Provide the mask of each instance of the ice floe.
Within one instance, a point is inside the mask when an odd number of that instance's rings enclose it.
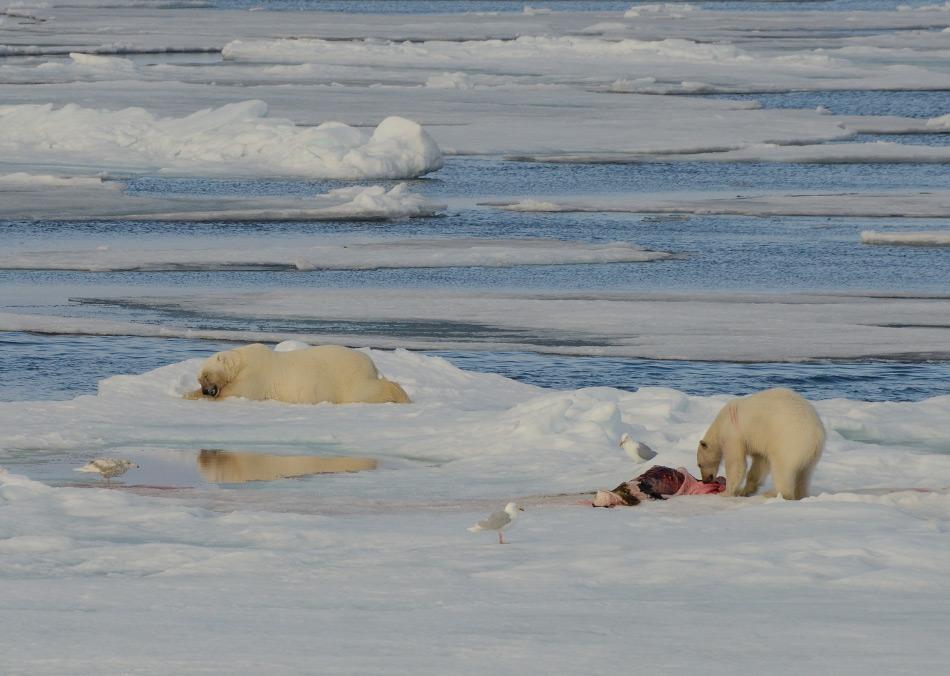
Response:
[[[509,157],[517,160],[563,163],[651,163],[660,161],[671,162],[760,162],[842,164],[885,163],[950,163],[950,147],[904,144],[885,141],[864,143],[799,144],[787,145],[768,143],[755,143],[732,149],[713,149],[696,152],[660,153],[639,152],[633,153],[618,151],[598,154],[578,153],[525,154]]]
[[[266,222],[270,221],[385,220],[433,216],[443,211],[446,207],[409,190],[405,183],[387,189],[383,186],[355,186],[333,189],[326,193],[303,197],[249,197],[245,198],[171,195],[157,197],[126,194],[124,182],[97,177],[41,175],[19,172],[12,174],[0,174],[0,192],[4,192],[4,199],[0,204],[0,216],[11,219],[30,220],[96,220]],[[56,191],[48,191],[51,186],[58,187]]]
[[[622,152],[637,153],[674,153],[718,151],[739,148],[755,143],[813,143],[847,138],[855,132],[842,126],[834,116],[821,115],[812,110],[760,110],[744,101],[646,96],[607,96],[574,88],[509,89],[503,86],[490,96],[479,88],[464,88],[333,86],[313,87],[262,84],[239,89],[242,95],[252,94],[267,102],[272,115],[293,119],[300,134],[315,133],[326,120],[343,120],[351,126],[377,126],[382,115],[398,107],[400,113],[425,124],[425,131],[445,154],[503,155],[513,153],[548,155]],[[222,107],[234,100],[234,88],[171,82],[125,82],[95,83],[96,95],[103,108],[117,109],[149,98],[149,111],[180,119],[193,113],[195,105]],[[65,83],[41,88],[0,86],[0,98],[9,103],[39,103],[66,106],[88,95],[89,83]],[[46,151],[33,150],[28,154],[0,158],[0,165],[13,161],[49,162]],[[314,106],[311,98],[319,90],[320,106]],[[702,129],[694,123],[697,117],[705,119]]]
[[[438,146],[418,124],[400,117],[388,117],[370,134],[341,123],[327,122],[314,128],[302,128],[285,119],[267,117],[268,107],[264,102],[251,100],[198,111],[180,118],[160,118],[140,107],[114,111],[94,109],[71,104],[56,109],[51,105],[0,105],[0,146],[6,163],[40,161],[50,165],[83,165],[111,169],[142,170],[221,175],[271,175],[350,179],[413,178],[441,168],[443,160]]]
[[[512,39],[406,41],[353,40],[346,42],[314,38],[233,40],[221,51],[226,60],[249,63],[312,64],[331,68],[348,67],[349,77],[364,80],[375,77],[380,84],[407,84],[439,69],[463,70],[486,75],[507,76],[509,81],[527,87],[543,84],[567,84],[600,91],[655,93],[698,93],[849,89],[905,89],[909,78],[920,88],[933,89],[945,87],[950,80],[939,66],[944,57],[931,51],[913,51],[871,46],[855,46],[782,53],[757,51],[758,44],[744,40],[741,47],[723,40],[703,40],[675,37],[641,39],[610,33],[610,39],[590,35],[590,27],[584,28],[585,35],[523,35]],[[252,67],[243,69],[247,76],[254,80]],[[309,77],[316,78],[321,71],[312,70]]]
[[[686,3],[649,3],[647,4],[636,4],[624,12],[624,18],[637,18],[645,14],[660,15],[672,18],[681,18],[687,14],[696,10],[697,6]]]
[[[427,268],[473,266],[506,267],[524,265],[551,265],[646,262],[671,258],[671,253],[647,250],[634,244],[619,242],[602,244],[540,239],[480,239],[464,238],[375,240],[289,236],[273,236],[264,244],[259,238],[231,235],[227,237],[137,238],[128,241],[110,239],[108,245],[97,245],[51,237],[41,249],[35,245],[6,247],[0,255],[0,269],[82,270],[99,272],[124,270],[157,271],[253,269],[338,270],[364,270],[388,268]]]
[[[67,189],[112,190],[121,190],[124,186],[121,182],[109,181],[97,176],[63,176],[47,174],[33,174],[25,172],[15,172],[6,174],[0,174],[0,192],[23,192],[44,191],[49,188]],[[13,197],[5,194],[5,204],[8,204]]]
[[[916,218],[942,218],[950,216],[950,191],[935,190],[916,192],[868,192],[769,194],[753,193],[741,195],[711,192],[697,193],[630,195],[622,197],[588,196],[550,198],[543,200],[528,198],[515,201],[490,201],[485,204],[512,211],[523,212],[610,212],[692,214],[725,214],[759,216],[781,215],[788,216],[829,216],[878,218],[893,217]]]
[[[948,358],[947,323],[934,318],[950,315],[950,300],[943,294],[860,293],[735,293],[729,294],[568,291],[454,291],[423,289],[324,289],[284,289],[264,292],[203,292],[127,297],[120,288],[85,298],[69,291],[71,300],[118,308],[151,309],[163,318],[159,324],[32,314],[0,313],[0,330],[101,335],[170,336],[220,340],[273,341],[290,338],[311,342],[331,342],[387,348],[520,350],[562,354],[733,361],[796,361],[817,359],[894,358],[909,359]],[[199,329],[182,322],[181,317],[206,317]],[[279,320],[287,335],[265,328],[270,323]],[[263,329],[234,330],[234,321]],[[17,292],[21,303],[29,289]]]
[[[865,244],[921,246],[950,246],[950,231],[912,232],[882,232],[869,230],[861,232],[861,242]]]
[[[946,27],[946,12],[720,12],[663,4],[632,7],[639,15],[626,18],[619,12],[506,13],[502,16],[468,16],[463,23],[435,15],[405,18],[367,14],[288,12],[154,11],[144,31],[135,9],[114,8],[105,27],[84,8],[60,6],[41,12],[43,24],[18,25],[3,48],[9,54],[32,55],[0,67],[0,99],[10,105],[94,105],[114,112],[145,103],[151,115],[180,118],[203,106],[217,109],[235,102],[235,93],[266,101],[272,112],[300,127],[338,120],[352,126],[375,126],[393,112],[419,122],[446,153],[586,160],[616,152],[641,154],[710,153],[705,159],[731,160],[728,155],[713,156],[711,151],[737,151],[738,157],[782,161],[946,161],[940,148],[890,147],[789,150],[786,144],[812,144],[846,137],[881,122],[819,114],[814,110],[750,110],[752,103],[635,95],[644,94],[834,90],[946,89],[950,85],[939,31]],[[432,169],[438,162],[424,157],[412,165],[370,170],[360,163],[332,175],[411,176]],[[227,60],[203,59],[176,60],[158,56],[189,50],[220,52]],[[943,131],[941,124],[892,119],[885,126],[931,132]],[[266,170],[286,175],[317,170],[283,166]],[[43,164],[45,153],[18,159]],[[182,153],[178,163],[207,161]],[[156,55],[145,58],[118,58],[123,53]],[[20,83],[45,83],[42,88],[22,87]],[[584,30],[600,25],[604,35]]]

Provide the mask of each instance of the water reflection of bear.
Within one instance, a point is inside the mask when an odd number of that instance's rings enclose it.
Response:
[[[344,457],[285,456],[203,449],[198,453],[197,463],[199,471],[203,478],[210,483],[242,483],[252,481],[265,481],[324,473],[352,472],[375,469],[378,461],[368,458]]]

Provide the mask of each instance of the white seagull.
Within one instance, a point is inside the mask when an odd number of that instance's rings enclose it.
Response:
[[[647,445],[641,442],[633,440],[627,433],[623,433],[618,444],[626,452],[628,456],[635,461],[648,460],[653,458],[658,454]]]
[[[130,468],[138,468],[138,465],[129,460],[110,458],[96,458],[80,468],[75,468],[75,472],[97,473],[108,482],[112,478],[120,476],[126,473]]]
[[[494,530],[498,532],[499,544],[506,544],[502,535],[502,531],[512,526],[516,520],[519,512],[525,509],[514,502],[509,502],[503,510],[499,510],[492,513],[485,519],[466,529],[471,532],[487,531]]]

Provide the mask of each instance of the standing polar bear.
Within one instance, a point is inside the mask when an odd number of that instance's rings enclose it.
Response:
[[[241,397],[254,400],[276,400],[289,403],[410,403],[409,397],[399,385],[380,376],[372,360],[366,354],[343,346],[327,345],[289,351],[273,351],[263,344],[253,344],[214,354],[203,363],[198,378],[201,388],[184,396],[188,399]]]
[[[774,388],[733,400],[724,406],[699,443],[697,460],[704,482],[714,481],[720,464],[724,459],[727,481],[724,496],[747,496],[755,494],[765,473],[770,469],[776,494],[788,499],[797,500],[807,496],[810,477],[821,455],[825,440],[825,429],[814,407],[798,394],[786,388]],[[751,457],[751,466],[747,470],[746,457]]]

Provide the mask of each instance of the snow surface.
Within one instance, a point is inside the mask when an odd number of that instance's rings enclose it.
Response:
[[[57,109],[52,105],[0,105],[0,146],[5,162],[24,162],[38,159],[49,165],[81,165],[113,169],[162,171],[194,174],[278,176],[355,179],[414,178],[441,168],[443,159],[437,145],[419,125],[401,117],[390,117],[380,122],[371,135],[342,123],[327,122],[314,128],[302,128],[285,119],[267,117],[268,107],[263,101],[246,101],[196,112],[181,118],[159,118],[142,108],[129,108],[117,111],[94,109],[69,104]]]
[[[950,231],[910,232],[881,232],[868,230],[861,233],[861,242],[865,244],[923,246],[950,246]]]
[[[579,502],[585,492],[617,484],[643,470],[616,445],[623,431],[649,442],[663,465],[693,465],[696,441],[727,397],[692,397],[669,389],[549,391],[491,375],[462,372],[439,358],[373,351],[382,372],[405,385],[415,403],[407,405],[306,406],[244,401],[185,401],[178,397],[197,373],[199,359],[101,382],[99,394],[69,401],[0,403],[0,449],[13,472],[0,471],[0,575],[5,583],[0,609],[7,641],[0,663],[8,673],[185,673],[297,673],[314,668],[333,673],[522,673],[529,668],[583,674],[596,662],[626,658],[636,645],[640,669],[683,670],[701,659],[708,674],[734,674],[727,652],[736,632],[757,637],[743,664],[778,674],[800,673],[803,665],[840,674],[938,672],[943,653],[950,548],[944,536],[950,519],[950,397],[900,404],[832,400],[815,402],[830,434],[812,486],[817,497],[794,503],[760,498],[684,497],[627,509],[595,510]],[[175,488],[137,484],[155,466],[174,458],[191,464],[202,445],[277,452],[367,455],[382,460],[381,470],[282,482],[270,488]],[[140,468],[113,483],[127,489],[102,489],[85,482],[51,487],[23,476],[55,463],[79,465],[92,454],[136,449]],[[513,498],[528,507],[508,547],[466,532],[464,527]],[[103,651],[101,636],[119,637],[121,646]]]

